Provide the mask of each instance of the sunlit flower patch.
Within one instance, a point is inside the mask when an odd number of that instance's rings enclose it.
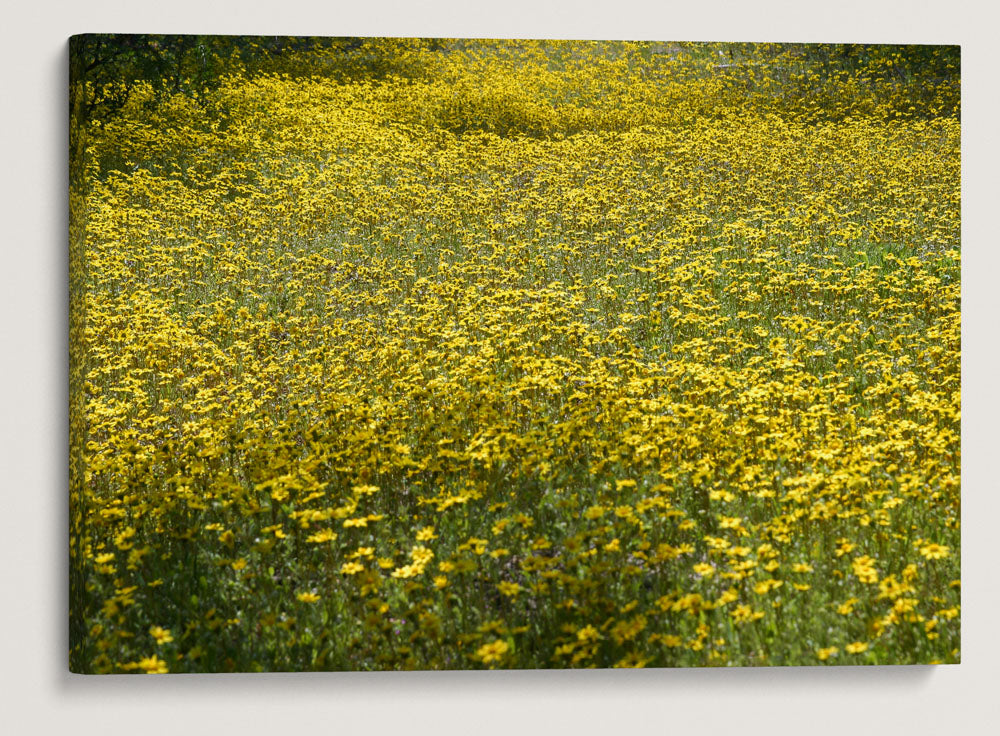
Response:
[[[74,347],[74,471],[72,489],[72,667],[86,672],[160,672],[927,663],[960,660],[960,172],[957,70],[946,48],[871,47],[844,53],[800,46],[369,40],[346,61],[317,50],[287,55],[282,73],[232,73],[191,94],[141,85],[115,115],[85,127],[84,183],[72,191],[86,214],[73,263],[81,331]],[[374,72],[363,53],[394,62]]]

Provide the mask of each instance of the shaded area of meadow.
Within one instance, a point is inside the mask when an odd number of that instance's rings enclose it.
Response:
[[[191,93],[169,93],[139,82],[116,115],[86,123],[79,135],[81,182],[71,195],[74,334],[71,483],[71,667],[86,672],[729,665],[959,661],[960,282],[958,73],[952,49],[877,47],[858,52],[797,46],[520,42],[373,42],[352,50],[316,48],[284,57],[285,73],[235,73]]]

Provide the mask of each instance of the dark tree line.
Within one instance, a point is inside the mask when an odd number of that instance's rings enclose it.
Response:
[[[159,91],[175,93],[192,93],[211,85],[218,77],[240,68],[249,72],[280,70],[282,60],[297,52],[322,48],[349,52],[361,46],[365,38],[340,38],[253,36],[120,34],[84,34],[70,38],[70,84],[74,94],[81,94],[79,113],[87,120],[112,115],[126,103],[137,83],[150,83]]]

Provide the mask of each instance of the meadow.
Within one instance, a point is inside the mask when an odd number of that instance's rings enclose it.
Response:
[[[371,40],[349,53],[302,49],[265,73],[233,67],[210,85],[174,93],[137,83],[118,114],[84,124],[71,199],[70,669],[96,673],[957,663],[960,659],[960,135],[957,48],[826,48],[793,45]]]

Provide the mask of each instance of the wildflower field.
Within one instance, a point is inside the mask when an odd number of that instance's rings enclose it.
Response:
[[[950,663],[960,659],[960,138],[958,48],[413,40],[370,39],[358,43],[297,48],[256,69],[234,53],[223,75],[172,89],[142,80],[78,88],[94,102],[123,100],[112,115],[78,119],[71,206],[70,668],[80,673]]]

